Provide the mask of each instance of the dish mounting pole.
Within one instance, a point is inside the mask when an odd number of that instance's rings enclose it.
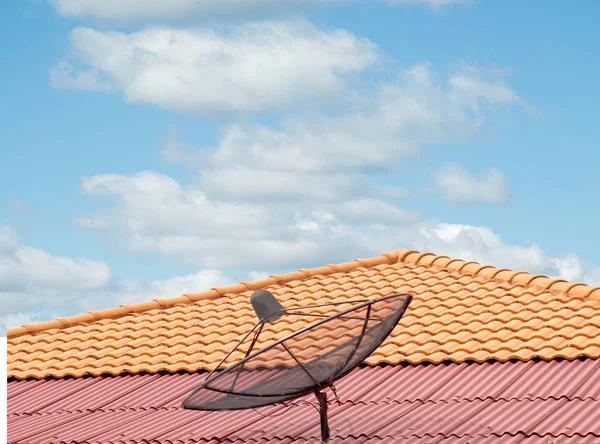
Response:
[[[328,409],[327,394],[316,389],[314,392],[316,396],[319,403],[319,407],[321,428],[321,438],[322,444],[331,444],[330,437],[330,432],[328,422]]]

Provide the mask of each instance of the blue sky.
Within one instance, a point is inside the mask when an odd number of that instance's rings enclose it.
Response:
[[[3,56],[0,105],[2,153],[0,184],[0,321],[12,325],[158,297],[167,297],[278,272],[365,257],[400,248],[414,248],[590,283],[600,283],[595,233],[600,185],[597,174],[599,129],[597,121],[600,34],[594,28],[600,5],[593,0],[573,2],[517,1],[347,1],[307,0],[290,9],[270,0],[249,1],[250,10],[240,10],[235,1],[207,2],[153,0],[143,10],[135,0],[111,1],[90,0],[8,1],[0,6],[0,23],[8,36],[0,43]]]

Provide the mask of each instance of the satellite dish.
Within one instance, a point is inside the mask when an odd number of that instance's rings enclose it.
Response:
[[[313,392],[318,399],[321,422],[322,443],[329,443],[329,430],[327,416],[327,395],[323,390],[328,387],[335,391],[333,382],[344,376],[364,361],[387,337],[398,323],[412,300],[412,296],[406,292],[373,299],[361,299],[308,306],[284,308],[271,293],[264,289],[253,292],[250,301],[259,320],[255,325],[206,377],[200,386],[188,395],[182,404],[184,409],[211,411],[238,410],[261,407],[287,401]],[[258,350],[254,350],[259,338],[272,342]],[[242,352],[242,344],[254,333],[246,352]],[[238,360],[226,366],[225,361],[233,358]],[[290,326],[299,328],[287,334]],[[288,323],[278,322],[287,317]]]

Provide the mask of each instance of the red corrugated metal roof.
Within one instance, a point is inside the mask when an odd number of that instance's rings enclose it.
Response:
[[[501,437],[503,442],[521,442],[567,443],[600,441],[600,360],[585,359],[576,361],[522,362],[375,367],[357,369],[336,385],[342,404],[330,407],[330,424],[335,442],[403,442],[485,442]],[[263,417],[253,411],[213,412],[184,411],[180,407],[183,397],[203,379],[202,374],[174,374],[29,381],[10,381],[8,390],[9,443],[127,443],[164,444],[241,442],[318,442],[319,422],[318,412],[304,401],[313,401],[312,396],[294,401],[290,407],[278,406],[261,409],[260,413],[281,415],[274,417]]]

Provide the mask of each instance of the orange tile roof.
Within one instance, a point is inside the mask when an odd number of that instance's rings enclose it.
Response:
[[[8,331],[8,376],[18,379],[168,371],[166,372],[209,370],[232,348],[232,344],[257,321],[249,303],[249,296],[256,289],[264,288],[274,293],[284,306],[317,304],[350,298],[371,297],[405,291],[415,295],[408,311],[392,334],[366,362],[370,365],[452,361],[457,362],[540,358],[546,360],[555,358],[600,357],[600,288],[522,272],[516,272],[412,250],[398,250],[378,257],[295,272],[200,293],[97,311],[34,325],[28,325]],[[281,335],[292,332],[296,325],[279,321],[275,327]]]

